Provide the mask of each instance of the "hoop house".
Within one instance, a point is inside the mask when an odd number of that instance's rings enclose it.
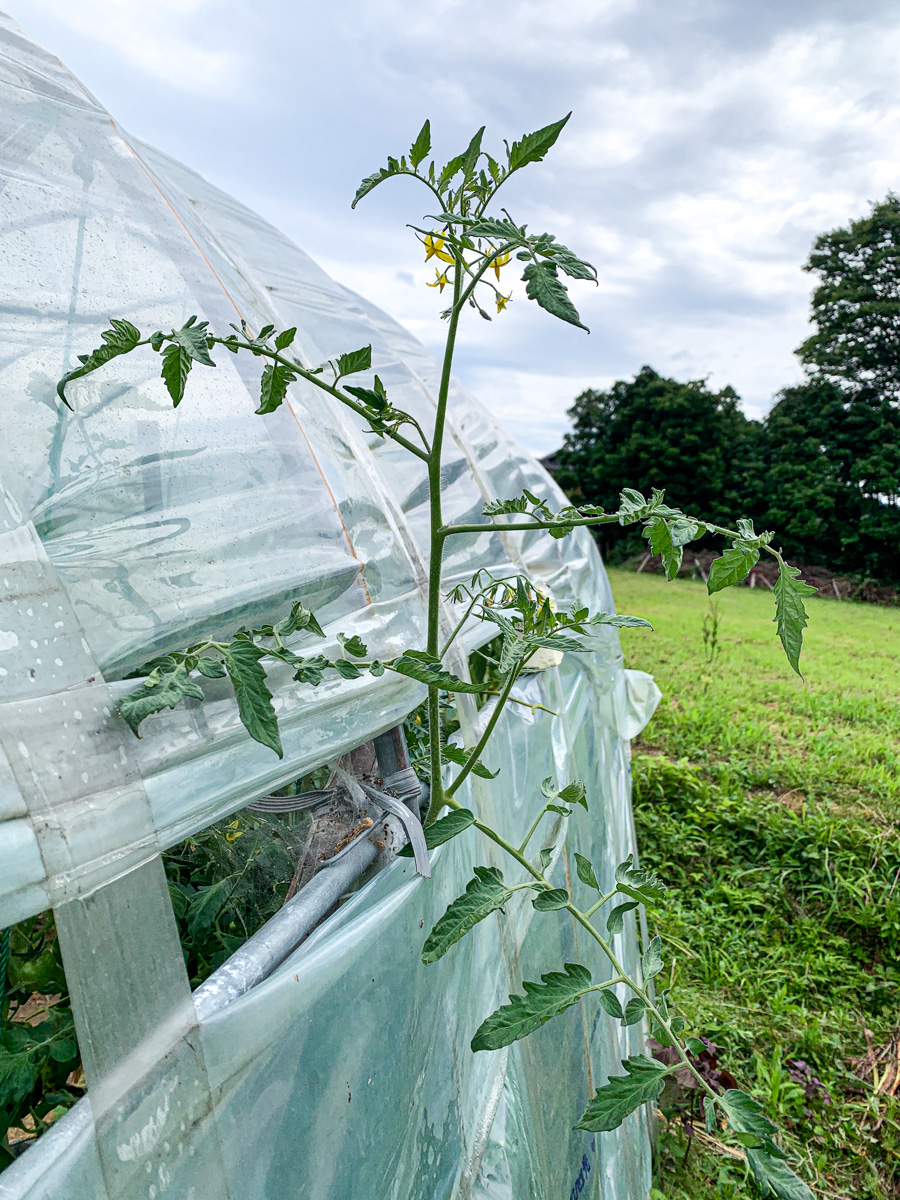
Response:
[[[471,1033],[534,966],[576,957],[576,932],[568,917],[538,916],[520,896],[431,968],[418,961],[424,932],[490,854],[470,836],[432,851],[432,880],[418,878],[411,859],[382,854],[362,885],[289,954],[274,955],[232,988],[190,991],[160,852],[394,727],[421,701],[424,688],[395,674],[303,686],[273,672],[284,759],[247,738],[232,697],[210,680],[206,700],[152,718],[137,741],[114,711],[129,671],[194,637],[276,619],[295,598],[314,609],[332,645],[337,632],[358,633],[380,658],[423,641],[427,490],[422,465],[299,382],[276,413],[254,417],[258,364],[225,355],[215,371],[193,372],[186,401],[173,410],[152,355],[124,357],[78,385],[71,414],[56,401],[54,383],[115,315],[147,331],[199,314],[220,330],[233,321],[296,327],[299,353],[311,362],[372,342],[374,365],[399,405],[427,423],[437,389],[436,360],[396,322],[334,281],[270,225],[181,165],[127,136],[67,70],[5,18],[0,21],[0,256],[0,387],[5,425],[0,447],[0,929],[52,908],[65,964],[89,1095],[0,1175],[2,1200],[367,1198],[417,1200],[587,1196],[639,1200],[649,1189],[648,1132],[641,1116],[597,1138],[573,1130],[591,1085],[640,1045],[642,1027],[620,1028],[585,1002],[507,1052],[471,1054]],[[648,677],[625,678],[617,633],[608,628],[601,652],[524,678],[514,695],[549,711],[514,704],[504,715],[488,758],[501,775],[489,788],[476,778],[465,801],[510,830],[538,804],[543,777],[585,779],[592,811],[566,831],[552,871],[562,886],[574,848],[590,856],[609,886],[614,866],[633,850],[628,744],[659,697]],[[551,480],[466,391],[454,384],[444,472],[444,515],[454,522],[478,522],[483,500],[528,489],[562,500]],[[590,535],[582,529],[561,543],[539,533],[513,539],[495,531],[454,539],[445,582],[466,579],[478,568],[525,572],[557,598],[613,609],[606,577]],[[617,942],[629,965],[638,957],[632,914]],[[489,710],[461,710],[468,745]],[[460,649],[453,669],[464,672],[471,642]]]

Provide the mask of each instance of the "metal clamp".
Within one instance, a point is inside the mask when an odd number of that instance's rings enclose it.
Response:
[[[417,815],[405,804],[398,799],[378,790],[359,780],[360,785],[367,796],[382,808],[400,821],[412,846],[416,872],[424,878],[431,878],[430,863],[423,827]]]

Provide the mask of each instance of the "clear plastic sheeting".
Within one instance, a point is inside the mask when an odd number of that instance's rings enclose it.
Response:
[[[424,641],[427,498],[423,465],[299,381],[276,413],[255,417],[259,362],[222,354],[216,368],[192,371],[185,402],[173,410],[152,354],[133,353],[72,387],[73,413],[58,404],[54,383],[116,315],[148,332],[198,314],[221,331],[232,321],[297,327],[297,350],[309,362],[372,343],[374,365],[397,404],[429,424],[439,375],[435,359],[394,321],[333,281],[271,226],[179,164],[128,138],[68,71],[0,16],[0,392],[4,421],[0,463],[0,928],[54,908],[90,1095],[0,1176],[2,1200],[225,1200],[507,1198],[578,1195],[643,1200],[649,1184],[648,1135],[642,1116],[595,1140],[572,1127],[592,1087],[641,1041],[584,1002],[509,1052],[472,1055],[468,1044],[478,1023],[522,981],[580,956],[603,977],[567,918],[537,914],[521,896],[429,969],[418,962],[425,931],[491,852],[470,834],[435,851],[428,882],[403,858],[373,877],[263,983],[200,1022],[191,999],[159,851],[393,726],[422,699],[422,688],[393,674],[310,687],[271,672],[285,752],[283,761],[246,737],[228,688],[207,680],[207,697],[146,721],[138,742],[114,712],[129,670],[186,640],[276,618],[297,598],[315,610],[333,647],[337,632],[359,633],[379,658]],[[656,702],[650,684],[628,688],[616,632],[607,629],[600,653],[526,679],[516,693],[558,715],[511,705],[486,756],[498,783],[475,782],[468,800],[501,828],[518,829],[540,802],[540,779],[582,777],[592,811],[559,832],[553,881],[565,886],[573,849],[591,855],[603,883],[634,845],[629,802],[628,742]],[[477,522],[484,499],[532,490],[562,501],[549,477],[460,387],[453,385],[443,478],[445,519]],[[578,597],[609,611],[613,601],[591,537],[582,529],[565,540],[488,530],[452,540],[446,585],[483,568],[526,571],[561,602]],[[627,921],[617,949],[634,965],[637,931]]]

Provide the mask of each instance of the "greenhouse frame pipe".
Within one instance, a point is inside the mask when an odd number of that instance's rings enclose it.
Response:
[[[319,923],[379,855],[379,847],[367,836],[342,852],[332,866],[324,864],[314,877],[192,994],[198,1022],[209,1018],[268,977]],[[0,1200],[22,1200],[50,1166],[90,1126],[92,1118],[89,1099],[86,1095],[0,1175]],[[396,726],[374,739],[379,761],[387,785],[398,791],[414,812],[418,811],[419,785],[412,770],[402,726]]]
[[[194,1002],[198,1020],[205,1020],[261,982],[284,961],[378,857],[380,849],[368,836],[362,836],[323,865],[308,883],[195,990]],[[375,737],[374,746],[385,783],[398,791],[418,824],[418,800],[421,786],[411,766],[402,723]],[[398,803],[393,798],[366,786],[365,792],[384,808]],[[417,861],[424,855],[428,873],[424,836],[420,834]]]
[[[193,993],[196,1015],[199,1022],[208,1019],[267,977],[303,940],[378,856],[379,849],[369,838],[363,838],[331,867],[323,866],[311,881]],[[56,1159],[84,1133],[91,1124],[92,1116],[89,1099],[86,1095],[0,1175],[0,1200],[22,1200]]]
[[[244,994],[271,974],[293,951],[334,906],[378,856],[380,848],[366,836],[331,866],[324,864],[308,883],[195,990],[193,998],[198,1019],[204,1021]]]

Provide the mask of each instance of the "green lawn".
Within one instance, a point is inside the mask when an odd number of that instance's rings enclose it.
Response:
[[[895,1077],[900,966],[900,610],[812,599],[802,661],[805,682],[791,672],[775,635],[771,592],[736,588],[719,595],[716,646],[710,638],[710,602],[703,584],[614,570],[611,575],[618,611],[647,617],[656,629],[623,632],[627,665],[653,673],[665,695],[655,717],[634,747],[635,815],[642,858],[672,884],[667,908],[652,916],[669,949],[665,976],[693,1029],[721,1046],[717,1061],[764,1100],[787,1132],[786,1146],[817,1196],[864,1200],[900,1196],[900,1105],[883,1094]],[[757,1195],[741,1165],[684,1140],[676,1110],[662,1137],[657,1185],[664,1197],[726,1200]],[[877,1053],[876,1071],[853,1069],[870,1047]]]

